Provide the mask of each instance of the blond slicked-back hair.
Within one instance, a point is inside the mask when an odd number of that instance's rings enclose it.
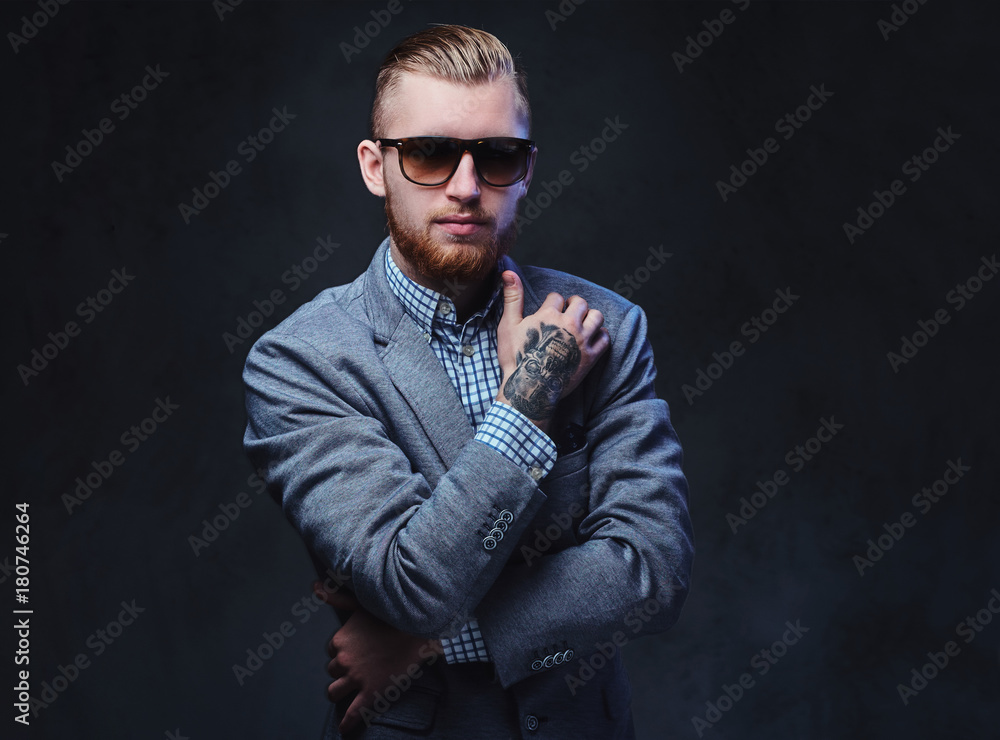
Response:
[[[370,135],[372,139],[383,137],[388,123],[390,101],[403,73],[422,74],[460,84],[475,85],[507,80],[514,83],[519,112],[526,122],[530,137],[531,117],[525,71],[520,63],[497,37],[485,31],[464,26],[442,24],[420,31],[400,41],[386,56],[377,75],[374,101],[370,121]]]

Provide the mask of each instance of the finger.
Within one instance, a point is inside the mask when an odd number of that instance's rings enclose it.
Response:
[[[591,309],[586,315],[582,323],[585,335],[594,335],[603,326],[604,320],[603,314],[599,311],[595,309]]]
[[[332,659],[336,659],[338,655],[339,650],[336,643],[337,639],[337,636],[342,628],[340,628],[334,634],[327,643],[326,650],[328,656]]]
[[[519,323],[523,318],[523,288],[518,274],[511,270],[506,270],[501,274],[504,282],[503,297],[504,303],[501,321],[513,325]]]
[[[611,341],[609,331],[604,327],[602,327],[592,335],[588,343],[589,347],[595,358],[600,356],[610,347]]]
[[[359,693],[347,710],[341,723],[339,729],[342,734],[346,734],[352,730],[359,724],[361,717],[361,708],[370,704],[366,697],[363,693]]]
[[[335,657],[330,661],[329,661],[326,668],[327,672],[332,678],[337,679],[346,674],[346,670],[342,664]]]
[[[346,675],[330,683],[327,688],[327,695],[329,700],[333,703],[337,703],[347,696],[353,691],[358,688]]]
[[[552,292],[547,295],[540,308],[549,307],[560,313],[563,311],[567,304],[567,302],[560,293]]]
[[[588,312],[589,307],[587,301],[579,295],[573,295],[567,300],[564,312],[567,316],[574,317],[582,324]]]

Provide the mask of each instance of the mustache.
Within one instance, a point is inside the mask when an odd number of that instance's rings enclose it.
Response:
[[[494,218],[487,212],[480,208],[473,208],[456,211],[439,211],[428,215],[428,220],[433,221],[449,217],[465,216],[491,224],[494,223]]]

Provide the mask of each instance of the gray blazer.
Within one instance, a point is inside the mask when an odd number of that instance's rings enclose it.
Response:
[[[269,488],[304,539],[320,571],[330,568],[350,574],[350,587],[365,609],[402,631],[430,638],[452,635],[475,614],[494,664],[423,664],[415,681],[372,719],[364,738],[614,738],[631,736],[630,688],[619,648],[638,635],[665,631],[675,622],[686,597],[693,558],[693,541],[680,445],[670,422],[667,403],[654,395],[655,370],[643,309],[608,289],[560,271],[517,264],[507,256],[500,267],[518,272],[525,289],[524,316],[535,313],[548,292],[581,296],[603,313],[612,344],[577,388],[559,403],[551,430],[560,453],[552,471],[539,482],[499,452],[478,441],[443,366],[391,290],[384,271],[386,237],[365,273],[349,284],[327,289],[258,340],[248,355],[244,372],[248,421],[244,445],[255,466],[265,469]],[[326,736],[333,738],[345,704],[331,709]]]

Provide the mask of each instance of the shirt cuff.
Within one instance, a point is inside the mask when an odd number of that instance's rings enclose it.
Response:
[[[508,404],[500,402],[494,402],[476,429],[475,439],[492,447],[521,467],[537,482],[549,473],[556,462],[557,454],[557,447],[551,438],[543,432],[526,416]]]
[[[473,617],[462,628],[458,635],[452,638],[440,638],[446,662],[450,664],[476,662],[491,662],[491,657],[487,650],[477,619]]]

